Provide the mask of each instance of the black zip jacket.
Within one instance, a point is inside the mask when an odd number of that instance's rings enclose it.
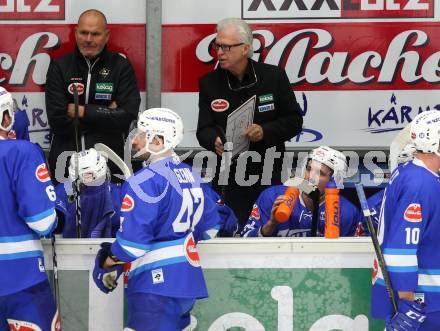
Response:
[[[123,157],[124,140],[131,122],[137,118],[140,104],[140,95],[135,75],[132,66],[125,57],[117,53],[113,53],[104,48],[98,58],[92,61],[84,57],[76,47],[74,52],[65,55],[58,59],[52,59],[47,74],[45,97],[47,114],[52,135],[51,149],[49,156],[49,162],[52,174],[55,169],[56,159],[64,151],[75,151],[74,120],[67,116],[67,107],[69,103],[73,103],[73,94],[72,83],[78,83],[79,99],[79,105],[85,105],[85,117],[80,120],[79,132],[84,138],[85,148],[93,147],[95,143],[100,142],[105,144],[115,151],[119,156]],[[108,108],[112,101],[116,101],[118,106],[115,110]]]

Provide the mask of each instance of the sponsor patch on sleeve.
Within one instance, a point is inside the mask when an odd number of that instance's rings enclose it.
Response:
[[[404,213],[404,218],[406,221],[415,223],[423,221],[422,220],[422,212],[421,205],[417,203],[412,203],[410,204],[409,204]]]
[[[121,207],[121,211],[123,212],[127,212],[132,210],[133,209],[135,204],[133,199],[130,195],[126,194],[123,199]]]
[[[261,219],[260,218],[260,213],[259,208],[257,204],[255,204],[254,203],[253,208],[251,212],[251,218],[253,218],[257,220]]]
[[[43,163],[36,168],[35,175],[38,181],[42,182],[46,182],[50,180],[50,176],[46,165],[47,164]]]

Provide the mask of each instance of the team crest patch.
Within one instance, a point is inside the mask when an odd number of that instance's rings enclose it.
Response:
[[[30,322],[17,320],[11,319],[7,319],[8,324],[11,331],[42,331],[40,327],[39,326],[35,324]]]
[[[76,85],[77,89],[78,95],[82,95],[84,92],[85,88],[84,84],[80,83],[70,83],[68,87],[68,92],[73,95],[74,93],[73,86]]]
[[[45,163],[42,163],[36,168],[35,175],[37,179],[41,182],[46,182],[50,180],[49,172]]]
[[[211,102],[211,109],[216,112],[221,112],[225,111],[230,108],[229,107],[230,105],[228,101],[224,99],[216,99]]]
[[[133,199],[130,195],[126,194],[123,199],[121,207],[121,211],[126,212],[130,211],[134,208],[134,204],[135,204]]]
[[[417,223],[422,221],[422,212],[421,205],[417,203],[411,203],[406,209],[404,213],[404,219],[409,222]]]
[[[200,260],[196,245],[196,244],[192,235],[192,234],[185,239],[184,246],[184,253],[188,261],[192,266],[196,267],[200,267]]]
[[[251,212],[251,217],[257,220],[261,219],[260,218],[260,214],[258,206],[255,204],[254,203],[253,208]]]
[[[164,277],[162,268],[158,268],[160,269],[155,269],[151,271],[151,272],[153,283],[154,284],[164,283]]]
[[[106,77],[109,75],[110,71],[108,68],[103,67],[99,72],[99,76],[100,75],[105,78]]]

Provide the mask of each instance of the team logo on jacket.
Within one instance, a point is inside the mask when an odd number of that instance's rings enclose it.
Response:
[[[37,179],[41,182],[46,182],[50,180],[49,172],[45,163],[42,163],[36,168],[35,175]]]
[[[251,218],[253,218],[257,220],[261,219],[260,218],[260,214],[259,209],[257,204],[255,204],[254,203],[253,208],[251,212]]]
[[[185,240],[184,245],[184,253],[188,261],[192,266],[196,267],[200,267],[200,260],[195,241],[191,233]]]
[[[84,92],[85,87],[84,84],[80,83],[70,83],[68,87],[68,92],[73,95],[74,93],[73,86],[76,85],[77,89],[78,95],[82,95]]]
[[[132,210],[134,207],[134,201],[132,197],[130,195],[126,194],[123,199],[121,207],[121,211],[123,212],[127,212]]]
[[[105,78],[106,77],[109,75],[110,71],[108,68],[103,67],[99,72],[99,76],[100,75]]]
[[[422,212],[421,205],[417,203],[411,203],[406,209],[404,213],[404,219],[409,222],[415,222],[413,223],[421,222],[422,220]]]
[[[223,99],[216,99],[211,102],[211,107],[213,111],[217,112],[221,112],[226,111],[229,107],[229,103],[227,100]]]
[[[35,324],[30,322],[17,320],[11,319],[7,319],[8,324],[11,331],[42,331],[40,327],[39,326]]]

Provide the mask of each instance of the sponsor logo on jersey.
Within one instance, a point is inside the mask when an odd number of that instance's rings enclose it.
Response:
[[[68,87],[68,92],[73,95],[74,94],[73,87],[75,85],[76,85],[78,93],[78,95],[82,95],[84,92],[85,88],[84,84],[80,83],[70,83]]]
[[[225,111],[230,108],[228,107],[230,106],[228,101],[224,99],[216,99],[211,102],[211,107],[213,111],[217,112],[221,112]]]
[[[266,95],[262,95],[257,98],[259,98],[259,102],[260,104],[265,103],[272,102],[274,101],[273,94],[264,94]]]
[[[45,163],[42,163],[36,168],[35,175],[37,179],[41,182],[46,182],[50,180],[49,172]]]
[[[411,203],[406,209],[404,213],[404,218],[406,221],[415,223],[423,221],[422,220],[422,212],[421,205],[417,203]]]
[[[251,212],[251,218],[253,218],[257,220],[261,219],[260,218],[260,214],[259,209],[257,204],[255,204],[254,203],[253,208]]]
[[[272,110],[276,109],[275,108],[274,103],[272,103],[270,104],[258,106],[258,111],[260,112],[264,112]]]
[[[123,212],[127,212],[132,210],[133,209],[135,204],[133,199],[130,195],[126,194],[123,199],[121,207],[121,211]]]
[[[35,324],[30,322],[17,320],[11,319],[7,319],[7,321],[9,325],[11,331],[42,331],[42,330],[39,326]]]
[[[196,244],[192,235],[191,233],[186,239],[184,243],[184,253],[188,261],[192,266],[196,267],[200,267],[200,260],[196,245]]]
[[[113,83],[96,83],[96,92],[112,93],[113,91]]]

